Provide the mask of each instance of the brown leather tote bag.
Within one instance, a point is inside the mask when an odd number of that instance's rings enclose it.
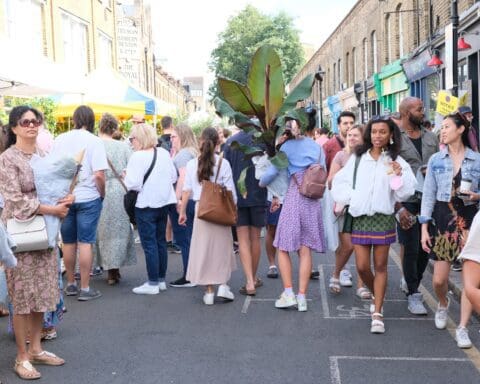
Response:
[[[221,165],[223,158],[223,153],[220,157],[216,175],[214,183],[208,180],[204,180],[202,183],[202,190],[199,202],[198,203],[198,218],[216,224],[227,226],[232,226],[236,225],[237,219],[237,208],[233,198],[232,192],[225,187],[217,183],[218,176],[220,171]]]

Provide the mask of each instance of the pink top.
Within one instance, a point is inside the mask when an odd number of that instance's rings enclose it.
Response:
[[[321,137],[315,140],[315,142],[321,146],[322,146],[329,140],[328,136],[325,136]]]
[[[53,147],[54,142],[54,138],[52,134],[46,129],[42,126],[41,127],[38,134],[36,144],[37,142],[37,147],[41,150],[46,153],[50,153]]]

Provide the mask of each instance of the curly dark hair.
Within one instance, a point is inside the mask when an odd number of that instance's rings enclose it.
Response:
[[[6,140],[6,145],[5,150],[16,143],[16,136],[14,132],[13,133],[13,128],[17,126],[23,115],[27,112],[32,112],[35,116],[38,121],[43,122],[43,115],[36,109],[30,106],[26,105],[20,105],[22,106],[17,106],[12,109],[9,115],[9,121],[6,130],[7,139]]]
[[[393,143],[389,143],[387,147],[388,152],[392,160],[397,160],[396,159],[400,152],[401,148],[401,134],[400,130],[393,120],[388,116],[373,116],[371,120],[369,120],[366,126],[364,133],[364,141],[363,145],[358,146],[355,150],[356,156],[361,156],[373,147],[371,139],[372,126],[379,123],[383,123],[387,124],[390,133],[392,133]]]
[[[203,130],[200,137],[200,153],[198,161],[198,165],[197,176],[200,183],[204,180],[209,180],[214,173],[215,157],[215,148],[219,141],[219,136],[216,129],[211,127],[208,127]]]
[[[444,120],[448,118],[449,118],[453,121],[457,128],[464,126],[465,128],[462,134],[461,138],[463,145],[471,149],[471,147],[469,139],[468,140],[469,131],[471,128],[471,124],[466,117],[462,113],[457,111],[457,112],[451,114],[445,115]]]
[[[109,136],[112,136],[114,132],[118,129],[118,122],[116,118],[112,115],[108,113],[104,113],[101,118],[100,122],[99,123],[99,130],[100,132]]]

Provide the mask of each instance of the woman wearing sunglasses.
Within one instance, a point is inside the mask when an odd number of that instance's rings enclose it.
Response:
[[[434,262],[433,286],[439,302],[435,316],[435,325],[437,329],[445,329],[447,325],[449,301],[448,296],[448,278],[451,264],[456,260],[466,241],[474,217],[478,210],[480,173],[480,154],[471,150],[468,137],[469,133],[470,123],[460,112],[445,117],[442,123],[441,134],[441,141],[446,147],[432,156],[429,161],[424,184],[420,221],[422,225],[421,243],[424,250],[429,253]],[[456,331],[457,346],[461,348],[468,348],[472,346],[466,327],[471,316],[472,306],[466,295],[462,291],[460,323]]]
[[[386,289],[388,254],[390,246],[396,239],[394,211],[395,201],[406,201],[415,191],[416,179],[407,162],[399,156],[401,141],[399,127],[387,116],[378,116],[371,119],[367,124],[364,135],[364,144],[355,150],[355,156],[351,156],[346,165],[335,176],[332,183],[332,197],[339,204],[348,205],[348,213],[351,217],[351,225],[348,229],[344,224],[344,232],[351,231],[351,241],[354,248],[358,273],[363,281],[374,295],[373,302],[370,309],[372,313],[371,333],[385,333],[383,318],[383,303]],[[370,256],[373,250],[374,273],[372,274]]]
[[[6,270],[7,282],[10,298],[13,305],[13,322],[17,347],[17,353],[14,370],[21,379],[38,379],[41,375],[31,364],[64,365],[64,360],[42,349],[41,335],[44,313],[55,310],[59,297],[57,268],[57,259],[53,250],[42,250],[15,254],[18,261],[17,267]],[[39,203],[35,188],[33,172],[29,164],[31,158],[37,152],[36,141],[39,127],[42,121],[39,111],[27,106],[19,106],[12,109],[9,117],[7,150],[0,157],[0,192],[6,201],[1,219],[6,224],[7,220],[14,218],[25,221],[37,214],[46,214],[64,218],[67,214],[73,198],[69,197],[62,200],[55,206],[48,206]],[[27,337],[31,341],[27,350]]]

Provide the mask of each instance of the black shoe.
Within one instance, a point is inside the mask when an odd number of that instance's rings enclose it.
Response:
[[[186,277],[182,277],[168,284],[172,287],[185,287],[185,288],[189,287],[193,287],[197,286],[184,278]]]
[[[458,260],[455,260],[452,264],[451,270],[458,272],[462,271],[463,267],[462,262]]]
[[[320,276],[320,275],[319,271],[312,271],[310,277],[310,279],[313,279],[318,280]]]
[[[176,244],[172,242],[167,242],[167,246],[168,250],[169,251],[176,254],[180,254],[181,252],[181,251],[180,247]]]

